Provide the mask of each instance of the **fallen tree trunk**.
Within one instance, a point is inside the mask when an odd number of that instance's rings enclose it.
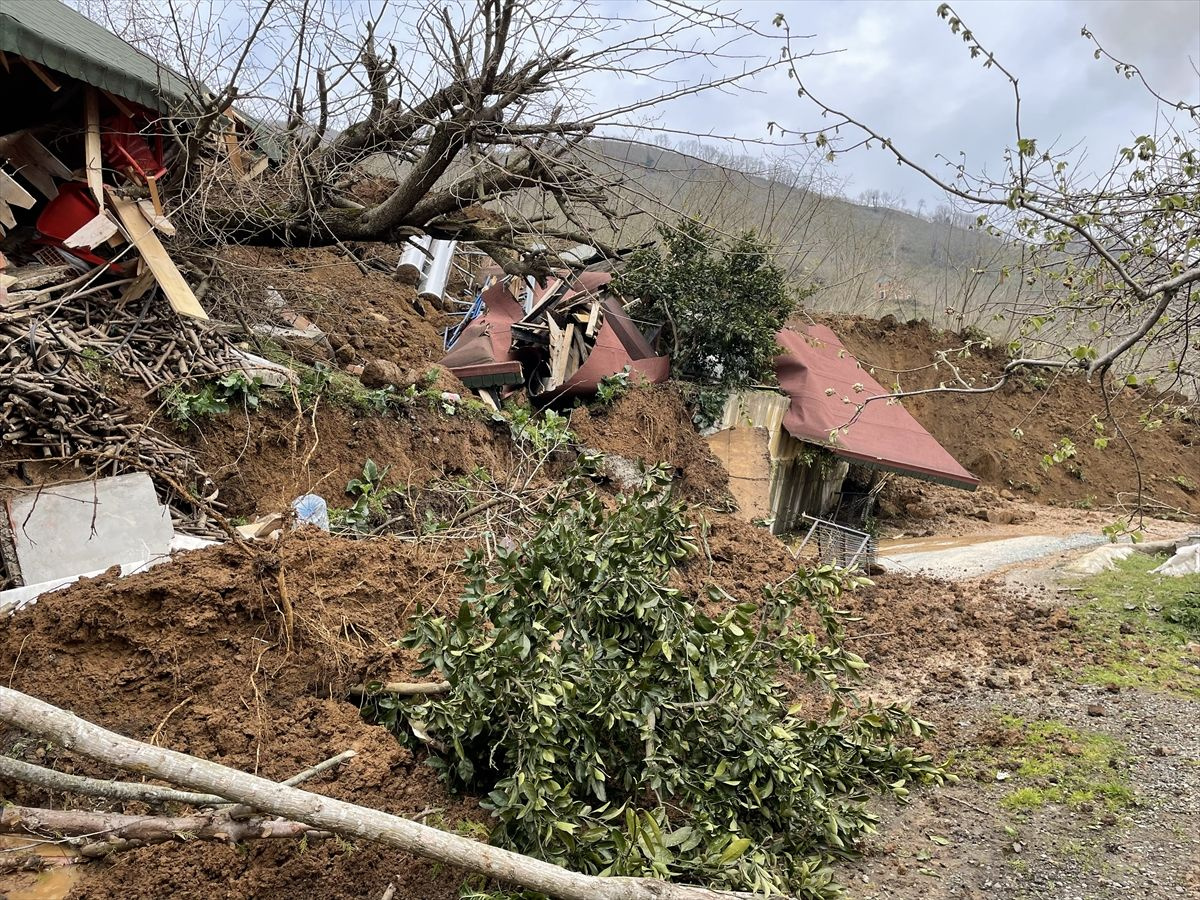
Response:
[[[228,806],[224,814],[236,818],[244,818],[253,811],[242,805],[231,805],[229,798],[215,795],[181,791],[157,785],[103,780],[60,772],[10,757],[0,757],[0,776],[53,790],[127,802],[131,801],[155,804],[176,803],[198,806]],[[310,768],[283,782],[286,786],[295,786],[356,756],[356,750],[347,750]]]
[[[301,822],[260,818],[238,821],[225,814],[214,813],[175,817],[159,816],[142,816],[73,810],[65,811],[11,806],[0,809],[0,833],[77,839],[69,842],[78,846],[82,857],[100,857],[116,851],[157,843],[198,839],[231,843],[254,839],[292,839],[324,837],[329,836]]]
[[[102,762],[192,789],[230,798],[258,810],[319,829],[372,841],[562,900],[720,900],[741,895],[643,878],[587,876],[537,859],[481,843],[390,814],[278,784],[259,777],[178,752],[138,742],[85,721],[68,712],[9,688],[0,687],[0,720]]]

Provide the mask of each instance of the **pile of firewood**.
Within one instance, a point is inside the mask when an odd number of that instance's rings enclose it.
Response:
[[[73,266],[32,265],[4,271],[5,292],[0,302],[0,381],[6,388],[0,399],[0,440],[30,462],[45,461],[77,464],[92,473],[111,474],[135,468],[151,472],[161,484],[202,485],[208,480],[189,452],[133,415],[128,406],[107,394],[103,385],[105,371],[138,378],[150,393],[182,379],[210,377],[240,368],[236,351],[224,333],[200,321],[178,316],[150,288],[152,282],[134,277],[120,280],[100,279],[101,267],[82,274]]]

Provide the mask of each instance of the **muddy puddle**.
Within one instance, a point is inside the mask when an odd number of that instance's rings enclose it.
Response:
[[[0,836],[0,865],[15,863],[32,855],[40,856],[44,861],[45,867],[40,871],[19,871],[0,875],[0,896],[10,900],[63,900],[82,876],[82,866],[68,862],[71,856],[68,848],[56,843],[18,836]]]

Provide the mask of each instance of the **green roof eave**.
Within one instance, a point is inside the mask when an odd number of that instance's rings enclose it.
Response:
[[[165,113],[188,94],[189,86],[182,77],[99,25],[57,0],[3,0],[0,4],[0,50],[20,56],[126,99]]]

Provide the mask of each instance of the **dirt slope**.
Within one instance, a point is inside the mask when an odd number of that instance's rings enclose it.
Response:
[[[453,565],[463,549],[452,544],[420,545],[385,539],[357,543],[308,531],[289,534],[278,549],[249,556],[227,546],[179,555],[174,562],[128,579],[100,577],[44,598],[9,621],[0,640],[0,654],[14,686],[127,735],[280,780],[351,747],[360,755],[335,773],[308,785],[314,790],[410,816],[436,806],[444,826],[483,816],[472,801],[447,796],[434,774],[381,728],[365,724],[344,697],[346,686],[366,677],[411,676],[411,660],[388,646],[416,606],[445,604],[460,588]],[[213,844],[142,849],[93,867],[74,896],[93,898],[379,897],[393,876],[400,879],[400,897],[456,897],[461,876],[368,845],[354,848],[331,841],[308,846],[260,843],[246,852]],[[112,776],[73,754],[24,742],[16,745],[31,759],[65,771]],[[12,784],[1,784],[3,797],[25,803],[62,805],[65,798]],[[284,591],[295,615],[289,630],[282,610]],[[8,734],[4,746],[10,753],[15,735]]]
[[[1141,469],[1147,495],[1160,504],[1200,514],[1200,425],[1150,411],[1155,397],[1125,388],[1111,402],[1112,413],[1137,453],[1137,465],[1112,423],[1106,423],[1107,448],[1094,448],[1093,415],[1106,421],[1104,401],[1097,384],[1089,384],[1082,376],[1047,373],[1039,378],[1023,377],[995,393],[979,396],[936,394],[904,399],[904,405],[956,458],[988,484],[1016,491],[1043,503],[1109,506],[1137,489],[1137,467]],[[964,336],[932,330],[927,323],[840,317],[826,320],[848,348],[884,387],[897,383],[905,390],[933,387],[953,377],[946,367],[931,367],[936,351],[964,346]],[[964,374],[985,384],[1001,370],[1006,360],[1001,350],[973,350],[970,357],[951,357]],[[1043,456],[1065,437],[1075,444],[1076,457],[1046,470],[1040,465]]]

